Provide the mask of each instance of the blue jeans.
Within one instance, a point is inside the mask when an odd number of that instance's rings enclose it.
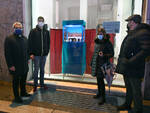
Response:
[[[33,61],[34,63],[34,70],[33,74],[34,78],[34,86],[38,86],[38,73],[40,67],[40,86],[44,86],[44,71],[46,59],[46,56],[35,56]]]

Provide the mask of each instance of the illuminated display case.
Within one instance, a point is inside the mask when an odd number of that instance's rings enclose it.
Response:
[[[72,74],[83,75],[86,68],[86,52],[85,35],[85,22],[82,20],[72,20],[70,21],[63,21],[63,39],[62,56],[62,73],[65,74]]]

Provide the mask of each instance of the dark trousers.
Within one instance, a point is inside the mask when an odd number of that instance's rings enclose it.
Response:
[[[95,77],[97,77],[97,81],[98,89],[98,95],[101,95],[104,99],[105,97],[105,89],[104,78],[102,76],[98,75]]]
[[[124,75],[124,79],[126,88],[126,99],[125,104],[129,105],[130,107],[133,100],[134,104],[133,112],[134,110],[135,112],[138,111],[143,111],[142,96],[141,88],[141,84],[142,80],[139,78],[133,78],[125,76]]]
[[[20,94],[21,94],[25,94],[26,92],[26,87],[25,89],[26,84],[27,72],[26,74],[20,75],[12,75],[13,77],[12,86],[13,84],[13,89],[14,97],[17,98],[20,96]],[[20,89],[20,93],[19,95],[19,87]]]

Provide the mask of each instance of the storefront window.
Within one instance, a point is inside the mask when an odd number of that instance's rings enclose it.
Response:
[[[45,23],[49,24],[48,25],[49,29],[62,29],[62,21],[65,20],[84,20],[86,23],[86,29],[96,29],[97,24],[103,24],[103,22],[115,21],[119,21],[120,23],[120,32],[115,34],[114,43],[115,57],[114,57],[116,62],[117,60],[120,49],[121,44],[123,40],[126,35],[127,26],[127,22],[125,22],[125,19],[129,16],[133,14],[140,14],[141,16],[142,8],[142,0],[44,0],[44,2],[40,0],[32,0],[32,23],[33,27],[35,27],[37,23],[37,17],[42,15],[45,19]],[[48,75],[50,72],[50,60],[49,56],[46,63],[45,71]]]
[[[87,8],[88,12],[87,25],[88,30],[89,29],[94,28],[96,28],[97,23],[98,24],[102,24],[103,22],[110,21],[116,21],[117,19],[117,7],[118,3],[117,1],[119,0],[88,0],[88,10]]]
[[[80,20],[80,0],[57,0],[56,4],[57,3],[56,15],[58,15],[56,19],[57,22],[56,25],[57,28],[62,28],[62,21],[65,20]]]

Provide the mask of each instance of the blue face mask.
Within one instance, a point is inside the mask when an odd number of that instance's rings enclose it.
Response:
[[[14,32],[15,34],[20,35],[22,34],[22,29],[15,29]]]
[[[101,40],[103,39],[103,35],[98,35],[97,38]]]

